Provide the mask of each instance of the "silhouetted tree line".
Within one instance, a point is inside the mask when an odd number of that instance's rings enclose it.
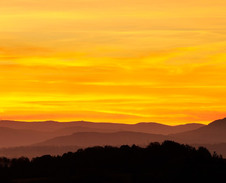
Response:
[[[55,156],[64,154],[66,152],[72,151],[76,151],[82,147],[74,146],[22,146],[20,147],[0,148],[0,155],[5,156],[12,158],[18,157],[16,158],[18,158],[22,156],[28,157],[29,159],[47,154],[55,155]]]
[[[47,155],[31,159],[25,158],[12,159],[2,158],[0,160],[0,182],[9,183],[13,182],[18,183],[48,183],[52,182],[71,183],[86,183],[90,182],[95,183],[173,183],[215,182],[225,182],[226,168],[226,164],[223,158],[215,153],[212,156],[209,151],[203,147],[196,149],[187,145],[183,145],[170,141],[166,141],[161,144],[159,143],[152,143],[146,148],[139,147],[135,145],[131,146],[124,145],[120,147],[113,147],[109,146],[101,147],[94,147],[85,149],[81,149],[74,153],[69,152],[61,156],[53,156]]]

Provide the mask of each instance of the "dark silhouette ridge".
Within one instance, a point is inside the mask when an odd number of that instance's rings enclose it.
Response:
[[[24,146],[18,147],[4,148],[0,148],[0,157],[14,158],[18,158],[24,156],[29,158],[33,158],[38,156],[42,156],[46,154],[48,154],[54,156],[61,155],[67,152],[73,152],[80,148],[84,148],[85,147],[74,146],[76,145],[70,146],[63,145],[61,146],[48,146],[44,145],[46,146]],[[199,147],[201,146],[205,147],[212,153],[216,152],[221,155],[224,157],[222,158],[226,158],[226,143],[222,143],[220,144],[212,144],[214,145],[208,144],[193,144],[191,145],[195,147]]]
[[[226,163],[221,157],[216,154],[211,155],[209,151],[204,147],[200,147],[197,149],[187,145],[182,145],[172,141],[166,141],[161,144],[159,143],[151,143],[145,148],[134,145],[130,146],[126,145],[119,147],[113,147],[109,146],[101,147],[94,147],[85,149],[81,149],[74,153],[70,152],[60,156],[51,156],[47,155],[30,160],[26,158],[12,159],[0,158],[0,181],[6,183],[11,183],[15,182],[24,183],[51,183],[55,182],[64,183],[70,183],[74,182],[83,183],[87,183],[91,182],[98,183],[144,183],[148,182],[159,183],[186,183],[211,182],[220,183],[225,178],[226,168]]]
[[[224,157],[222,158],[226,158],[226,143],[221,143],[217,144],[193,144],[194,147],[204,146],[205,147],[212,153],[216,152],[221,155]]]
[[[67,146],[63,145],[65,146],[23,146],[7,148],[0,148],[0,157],[14,158],[27,157],[30,159],[35,157],[42,156],[48,154],[53,156],[62,155],[67,152],[71,152],[72,151],[74,152],[83,147],[73,146]]]

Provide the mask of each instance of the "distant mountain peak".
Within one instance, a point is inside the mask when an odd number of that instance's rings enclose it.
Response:
[[[46,123],[59,123],[57,121],[49,120],[45,121],[42,122]]]
[[[160,124],[162,123],[150,122],[139,122],[141,123],[133,124],[137,126],[143,125],[150,126],[150,125],[155,126],[153,125],[158,126],[168,126],[170,125]]]
[[[221,119],[214,121],[207,126],[211,126],[214,127],[212,126],[217,127],[226,127],[226,118],[222,118],[224,119]]]

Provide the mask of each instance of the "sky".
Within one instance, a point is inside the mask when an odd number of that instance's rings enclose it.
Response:
[[[132,123],[143,122],[157,122],[172,125],[197,122],[206,124],[216,119],[226,117],[226,0],[124,0],[118,1],[114,0],[0,0],[0,119],[33,121],[34,120],[56,120],[61,121],[82,120],[100,122]]]

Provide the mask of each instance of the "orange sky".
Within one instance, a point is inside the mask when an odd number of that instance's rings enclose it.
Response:
[[[134,123],[144,121],[153,121],[168,124],[177,124],[195,122],[207,123],[218,118],[226,117],[226,0],[125,0],[119,1],[105,0],[0,0],[0,119],[29,120],[58,120],[63,121],[80,120]]]

